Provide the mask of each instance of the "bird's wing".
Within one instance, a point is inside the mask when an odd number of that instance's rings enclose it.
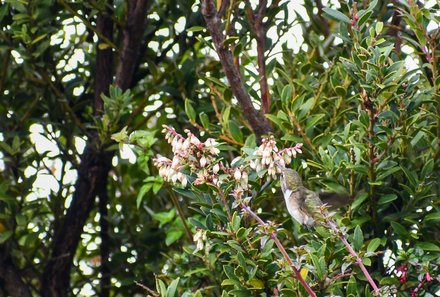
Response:
[[[322,205],[323,204],[319,197],[319,195],[315,192],[308,189],[304,189],[304,193],[306,198],[304,201],[304,206],[310,213],[319,212]]]

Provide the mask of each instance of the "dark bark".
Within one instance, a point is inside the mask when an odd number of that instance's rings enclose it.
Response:
[[[45,268],[42,279],[42,286],[41,291],[43,296],[68,296],[70,285],[70,270],[75,252],[77,248],[84,225],[93,207],[94,200],[101,185],[106,185],[107,176],[110,169],[112,153],[104,152],[104,148],[99,148],[100,144],[96,143],[96,138],[91,137],[85,151],[81,158],[81,163],[78,172],[78,179],[75,185],[75,191],[73,195],[71,204],[67,212],[54,236],[51,258]],[[99,116],[103,110],[103,103],[101,97],[101,93],[108,93],[109,86],[112,81],[112,48],[99,49],[99,44],[104,41],[100,37],[98,44],[96,61],[95,84],[93,106],[95,115]],[[97,20],[97,31],[108,40],[112,40],[113,30],[113,25],[108,11],[99,13]]]
[[[322,32],[325,37],[328,37],[330,34],[330,28],[327,20],[324,16],[323,18],[323,6],[321,0],[316,0],[316,4],[318,11],[318,18],[319,16],[321,26],[320,27]]]
[[[99,45],[102,43],[104,44],[104,41],[100,38],[98,41],[96,61],[96,76],[94,88],[94,114],[99,115],[103,110],[103,101],[101,98],[101,94],[108,94],[109,87],[112,82],[113,78],[112,76],[113,56],[112,48],[109,46],[106,48],[100,49]],[[111,11],[107,10],[106,12],[100,13],[97,17],[97,23],[96,30],[101,33],[101,35],[112,41],[113,31],[113,22],[111,18]],[[110,6],[111,0],[109,4]]]
[[[111,278],[110,270],[108,265],[110,252],[110,240],[108,232],[109,227],[108,220],[108,212],[107,208],[108,202],[108,195],[107,190],[108,178],[107,180],[108,170],[106,177],[97,184],[97,193],[99,201],[98,205],[100,217],[100,230],[101,242],[100,246],[101,258],[100,269],[101,273],[100,286],[100,297],[106,297],[110,296]],[[104,77],[95,79],[94,100],[94,110],[95,114],[100,115],[103,111],[103,101],[101,97],[102,94],[108,94],[109,87],[113,79],[112,75],[113,71],[113,55],[112,48],[108,47],[101,50],[98,45],[97,51],[96,64],[96,74],[104,74]],[[106,39],[113,41],[113,22],[111,18],[112,10],[111,12],[112,1],[108,0],[107,11],[97,16],[97,29]],[[106,166],[110,168],[111,158],[113,154],[108,158]],[[103,43],[103,40],[98,41]]]
[[[147,4],[147,0],[128,0],[128,7],[127,18],[126,20],[127,24],[122,33],[122,43],[120,47],[119,63],[116,72],[116,85],[123,89],[128,89],[131,85],[133,74],[139,59],[139,51],[144,31],[146,20]]]
[[[255,109],[249,94],[247,91],[241,76],[240,70],[236,67],[232,53],[228,48],[223,45],[225,38],[222,32],[222,26],[217,14],[216,8],[214,2],[211,0],[202,0],[202,12],[211,36],[224,71],[231,87],[232,92],[241,106],[242,110],[244,116],[251,126],[254,132],[258,138],[270,132],[270,125],[263,113]]]
[[[93,150],[89,143],[81,159],[81,164],[78,173],[78,179],[75,185],[75,191],[73,195],[71,204],[67,211],[62,224],[58,232],[54,237],[51,257],[44,271],[42,281],[42,296],[60,297],[69,296],[70,282],[70,270],[78,243],[85,223],[93,206],[94,200],[97,193],[98,184],[103,184],[107,178],[111,162],[111,154]]]
[[[33,297],[26,283],[22,280],[20,272],[16,267],[9,256],[4,250],[4,247],[0,247],[0,286],[7,294],[7,296],[18,297]]]
[[[260,78],[259,84],[260,84],[261,101],[263,113],[268,113],[270,110],[270,96],[267,78],[266,69],[266,60],[265,56],[266,40],[266,31],[265,24],[262,19],[265,17],[267,8],[267,0],[261,0],[259,6],[258,12],[256,16],[254,16],[255,23],[254,26],[254,31],[256,36],[257,48],[257,52],[258,70]]]
[[[106,263],[102,267],[103,277],[101,281],[101,296],[108,296],[109,292],[110,277],[108,271],[107,262],[109,251],[107,213],[107,180],[113,153],[107,152],[103,146],[96,142],[97,138],[91,137],[81,158],[81,162],[78,172],[78,178],[70,207],[68,208],[59,230],[54,236],[52,254],[43,274],[41,292],[44,297],[62,297],[70,295],[70,270],[75,252],[77,248],[84,225],[93,207],[96,196],[100,196],[101,225],[103,232],[102,260]],[[124,90],[128,88],[132,82],[134,71],[138,62],[139,49],[145,27],[147,0],[130,0],[127,15],[128,26],[124,29],[122,43],[119,49],[119,62],[116,72],[116,85]],[[112,65],[111,49],[97,50],[97,67],[95,87],[95,93],[93,105],[96,115],[100,114],[103,106],[100,95],[107,92],[113,76]],[[102,30],[100,35],[111,38],[105,34],[112,34],[112,29],[107,27],[113,25],[106,14],[100,16],[97,21],[98,30]]]

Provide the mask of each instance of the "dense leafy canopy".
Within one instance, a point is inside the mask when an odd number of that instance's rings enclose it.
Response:
[[[299,171],[309,189],[342,192],[351,200],[334,218],[385,295],[408,296],[439,296],[440,214],[440,95],[439,4],[374,0],[323,5],[320,0],[295,4],[289,1],[157,1],[135,0],[119,1],[9,0],[0,2],[0,296],[59,296],[82,295],[117,296],[145,295],[176,296],[306,296],[306,290],[293,276],[271,233],[275,232],[302,276],[317,295],[373,296],[373,290],[336,234],[321,226],[308,230],[288,218],[277,179],[246,166],[265,135],[272,134],[280,149],[302,144],[302,153],[293,158],[291,166]],[[152,160],[158,154],[172,158],[174,152],[161,131],[164,123],[186,138],[186,128],[202,140],[215,139],[219,152],[212,161],[224,163],[225,184],[197,183],[197,171],[185,168],[178,182],[165,182]],[[227,181],[226,174],[237,167],[246,171],[249,187],[245,187],[246,205],[271,225],[262,225],[234,200],[234,181]],[[241,161],[231,162],[240,155]]]

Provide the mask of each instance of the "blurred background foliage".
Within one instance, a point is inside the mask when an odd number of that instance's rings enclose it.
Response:
[[[227,210],[207,188],[179,189],[163,182],[150,160],[154,154],[171,155],[170,147],[160,132],[164,123],[181,132],[186,128],[222,142],[222,157],[230,161],[259,140],[229,85],[201,13],[201,3],[190,1],[1,1],[0,8],[0,173],[0,296],[58,296],[81,295],[118,296],[148,295],[177,296],[262,296],[306,296],[299,284],[291,278],[272,242],[257,232],[251,220],[236,212],[231,221],[225,220]],[[307,0],[302,3],[286,1],[215,1],[226,36],[224,47],[230,50],[255,109],[261,110],[261,52],[255,49],[262,43],[270,103],[265,115],[281,148],[304,142],[303,152],[291,166],[300,171],[309,189],[347,192],[351,203],[340,212],[339,223],[348,229],[349,239],[360,252],[377,283],[394,288],[396,296],[439,296],[440,220],[439,204],[440,144],[439,4],[434,1],[364,1],[343,3]],[[283,223],[279,233],[285,248],[300,247],[290,253],[305,268],[301,271],[318,295],[371,296],[369,287],[342,247],[322,227],[312,232],[291,221],[284,208],[277,181],[254,182],[252,206],[264,219]],[[72,244],[72,259],[59,253],[61,230],[76,230],[79,242]],[[198,229],[205,230],[204,250],[196,252],[193,236]],[[60,280],[53,276],[54,265],[59,259],[68,268]],[[264,33],[263,40],[256,25],[261,11]],[[77,203],[83,196],[91,198],[86,208]],[[85,219],[70,227],[70,219],[78,217]],[[106,51],[108,68],[100,67]],[[127,39],[138,43],[138,48],[127,46]],[[124,64],[133,66],[124,73]],[[130,22],[139,19],[141,27]]]

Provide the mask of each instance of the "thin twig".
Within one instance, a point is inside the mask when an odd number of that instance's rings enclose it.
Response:
[[[160,294],[152,290],[143,284],[136,281],[135,280],[135,284],[145,290],[154,297],[159,297],[160,295]]]
[[[292,260],[288,254],[284,247],[279,240],[275,231],[272,232],[268,234],[274,241],[277,247],[293,271],[294,275],[293,275],[301,284],[312,297],[316,297],[316,295],[308,284],[301,275],[300,271],[296,268]],[[241,208],[245,211],[257,221],[261,226],[265,226],[266,224],[257,214],[250,209],[250,207],[244,204],[241,204]]]
[[[172,203],[173,203],[176,208],[178,214],[183,224],[185,231],[186,235],[188,238],[190,242],[191,242],[193,238],[192,233],[188,225],[186,220],[185,215],[181,206],[180,205],[179,201],[178,201],[176,196],[173,191],[169,191]]]
[[[379,289],[374,281],[363,263],[362,259],[356,252],[349,243],[346,238],[344,234],[338,229],[336,225],[332,220],[327,217],[325,217],[326,223],[327,226],[333,231],[337,234],[340,239],[344,244],[349,252],[356,260],[356,265],[358,265],[372,287],[376,296],[378,296],[379,292]]]

